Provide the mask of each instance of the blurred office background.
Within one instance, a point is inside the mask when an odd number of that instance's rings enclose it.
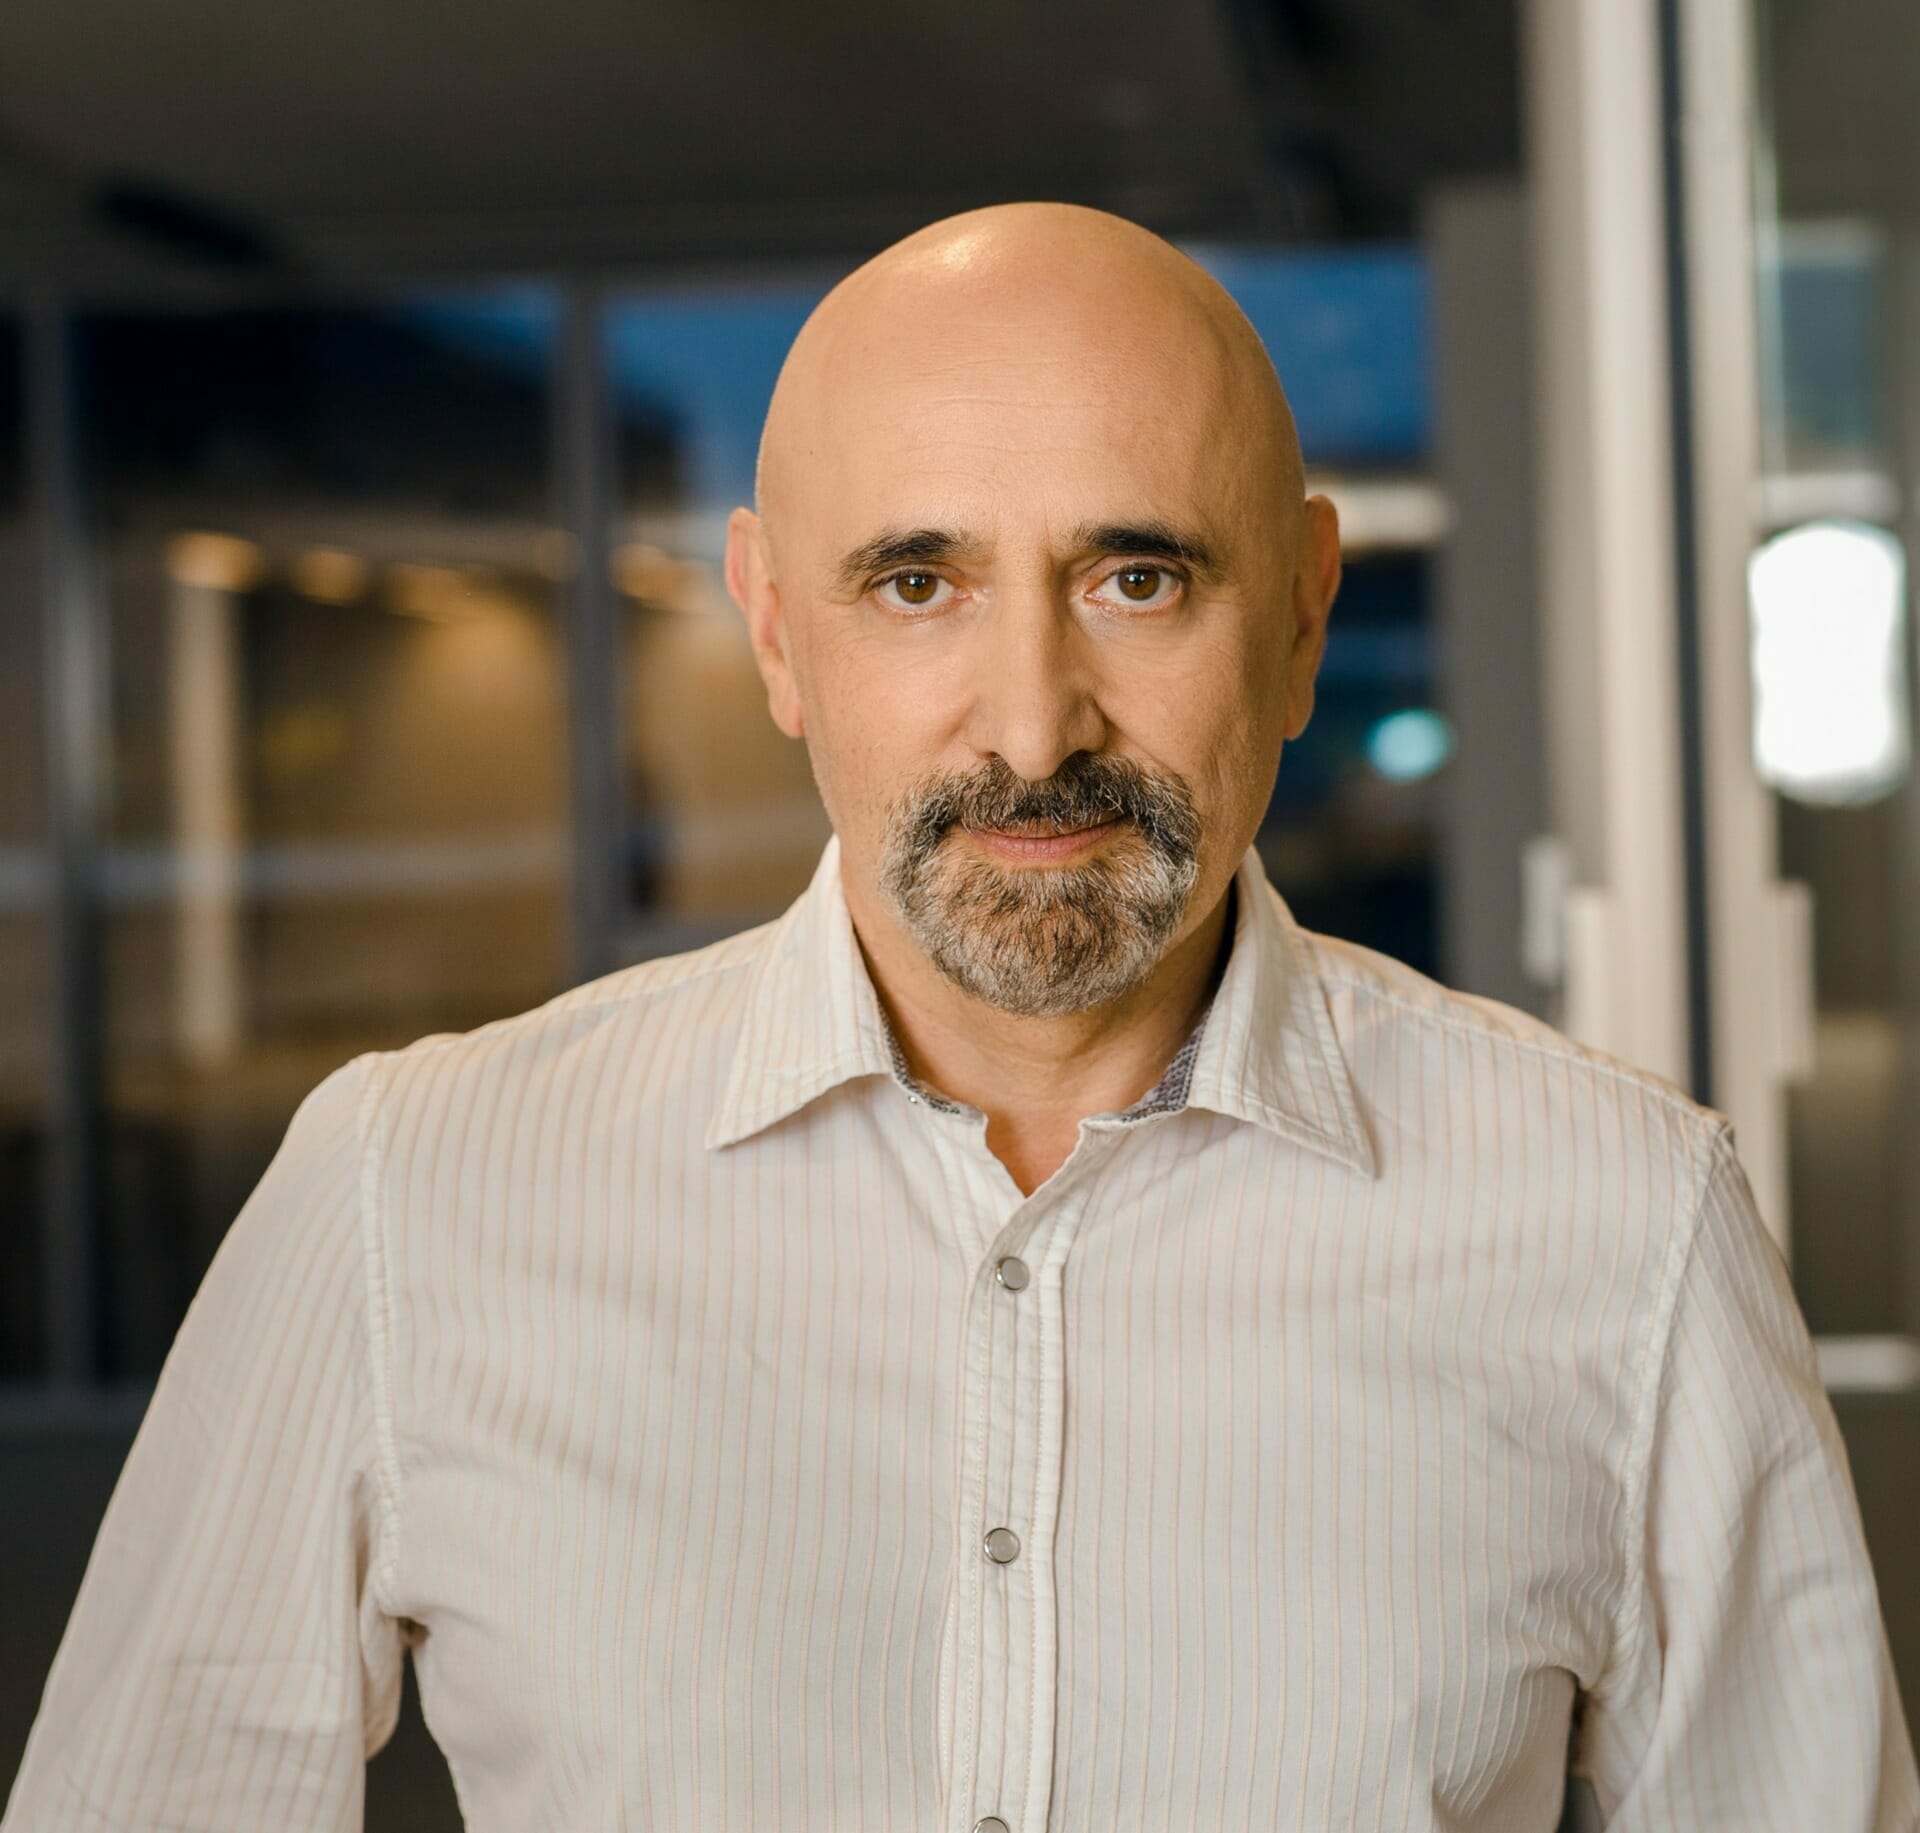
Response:
[[[827,286],[881,245],[938,214],[1008,197],[1064,197],[1117,209],[1171,236],[1222,278],[1266,338],[1294,400],[1315,479],[1342,507],[1349,562],[1311,732],[1288,753],[1259,845],[1300,918],[1532,1011],[1679,1081],[1733,1116],[1768,1219],[1788,1253],[1848,1435],[1910,1713],[1920,1701],[1920,814],[1909,738],[1916,654],[1908,556],[1920,530],[1920,17],[1906,0],[1090,0],[1053,6],[426,5],[110,4],[13,9],[0,28],[0,1781],[10,1779],[104,1500],[186,1302],[304,1092],[349,1055],[518,1011],[583,978],[766,920],[801,890],[827,832],[802,750],[776,734],[717,567],[726,510],[749,497],[759,421],[786,342]],[[413,1712],[369,1776],[371,1828],[457,1825],[445,1774]]]

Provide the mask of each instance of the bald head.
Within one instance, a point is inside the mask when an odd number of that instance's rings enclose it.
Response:
[[[992,206],[940,220],[890,246],[833,287],[803,326],[783,365],[764,425],[756,477],[757,508],[770,527],[778,525],[840,439],[858,439],[864,414],[910,415],[927,384],[945,376],[969,389],[1016,396],[1023,389],[1091,398],[1100,390],[1138,390],[1141,437],[1157,436],[1169,397],[1184,397],[1184,419],[1214,446],[1209,471],[1232,471],[1242,489],[1289,530],[1304,493],[1300,448],[1290,409],[1262,341],[1232,298],[1207,272],[1156,234],[1110,213],[1075,205],[1036,202]]]

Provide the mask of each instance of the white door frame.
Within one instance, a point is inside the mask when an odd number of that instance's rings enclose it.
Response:
[[[1810,898],[1806,886],[1779,881],[1775,796],[1754,770],[1748,561],[1761,531],[1762,457],[1756,251],[1756,77],[1751,0],[1679,0],[1680,114],[1697,620],[1714,1105],[1729,1116],[1760,1212],[1784,1250],[1790,1242],[1786,1084],[1812,1070],[1814,1008]]]
[[[1751,0],[1678,0],[1686,397],[1691,431],[1690,477],[1675,478],[1672,358],[1660,0],[1527,0],[1525,65],[1537,285],[1535,395],[1541,431],[1542,628],[1549,804],[1566,871],[1556,916],[1567,1031],[1708,1099],[1729,1118],[1761,1213],[1784,1249],[1789,1239],[1784,1083],[1804,1071],[1811,1053],[1810,917],[1803,887],[1779,884],[1773,799],[1753,770],[1746,568],[1757,530],[1760,477]],[[1676,486],[1690,489],[1696,622],[1711,1089],[1695,1088],[1691,1062]]]
[[[1529,0],[1523,15],[1535,287],[1534,394],[1539,425],[1543,684],[1548,801],[1555,832],[1566,850],[1568,886],[1559,912],[1564,996],[1559,1020],[1570,1034],[1687,1087],[1690,1055],[1674,547],[1671,402],[1661,149],[1663,124],[1656,0]]]

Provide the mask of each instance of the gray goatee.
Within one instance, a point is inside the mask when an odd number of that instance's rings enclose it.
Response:
[[[1044,782],[1023,780],[997,755],[971,776],[932,775],[911,787],[892,810],[886,831],[881,881],[912,934],[939,968],[966,991],[1007,1012],[1047,1017],[1108,1004],[1144,980],[1181,924],[1197,876],[1200,823],[1185,782],[1175,773],[1150,774],[1127,759],[1076,751]],[[1091,860],[1072,865],[1002,868],[952,837],[955,827],[1071,829],[1115,818],[1124,824]]]

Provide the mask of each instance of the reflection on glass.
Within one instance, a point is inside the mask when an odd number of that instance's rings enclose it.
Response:
[[[1765,518],[1775,527],[1825,514],[1887,519],[1897,514],[1881,358],[1886,241],[1872,224],[1857,219],[1837,218],[1773,224],[1759,237]]]
[[[1312,722],[1302,739],[1286,748],[1257,844],[1269,874],[1303,924],[1385,951],[1430,975],[1440,973],[1438,853],[1445,758],[1422,775],[1382,772],[1376,753],[1385,722],[1432,704],[1437,686],[1431,613],[1432,570],[1425,550],[1390,548],[1349,554],[1318,680]]]
[[[1911,1041],[1920,1011],[1915,787],[1908,761],[1912,628],[1904,554],[1920,471],[1920,426],[1903,403],[1920,360],[1920,296],[1903,191],[1920,150],[1920,125],[1905,84],[1860,80],[1905,69],[1892,40],[1897,12],[1771,3],[1755,10],[1762,81],[1758,236],[1766,534],[1787,531],[1753,562],[1757,767],[1786,792],[1778,800],[1780,871],[1813,889],[1816,1013],[1814,1074],[1789,1090],[1789,1170],[1796,1287],[1816,1332],[1906,1332],[1920,1327],[1920,1131],[1912,1124],[1920,1076]]]
[[[758,284],[626,296],[612,312],[607,343],[622,467],[613,565],[623,608],[624,760],[628,821],[625,867],[630,926],[625,947],[635,957],[695,946],[776,915],[804,886],[829,831],[802,744],[783,737],[771,723],[747,635],[723,585],[725,520],[734,504],[751,503],[759,429],[785,349],[836,273]]]
[[[49,908],[51,877],[46,816],[43,638],[23,475],[22,339],[17,321],[0,319],[0,655],[6,662],[0,669],[0,1380],[25,1379],[45,1373],[46,1357],[42,1280],[52,1075],[53,977]]]
[[[146,1374],[155,1368],[215,1245],[262,1170],[301,1095],[357,1051],[469,1026],[539,1001],[561,985],[566,806],[549,489],[547,371],[540,354],[478,341],[428,299],[352,308],[98,317],[85,326],[86,446],[110,636],[112,786],[104,876],[109,1164],[106,1168],[107,1373]]]

